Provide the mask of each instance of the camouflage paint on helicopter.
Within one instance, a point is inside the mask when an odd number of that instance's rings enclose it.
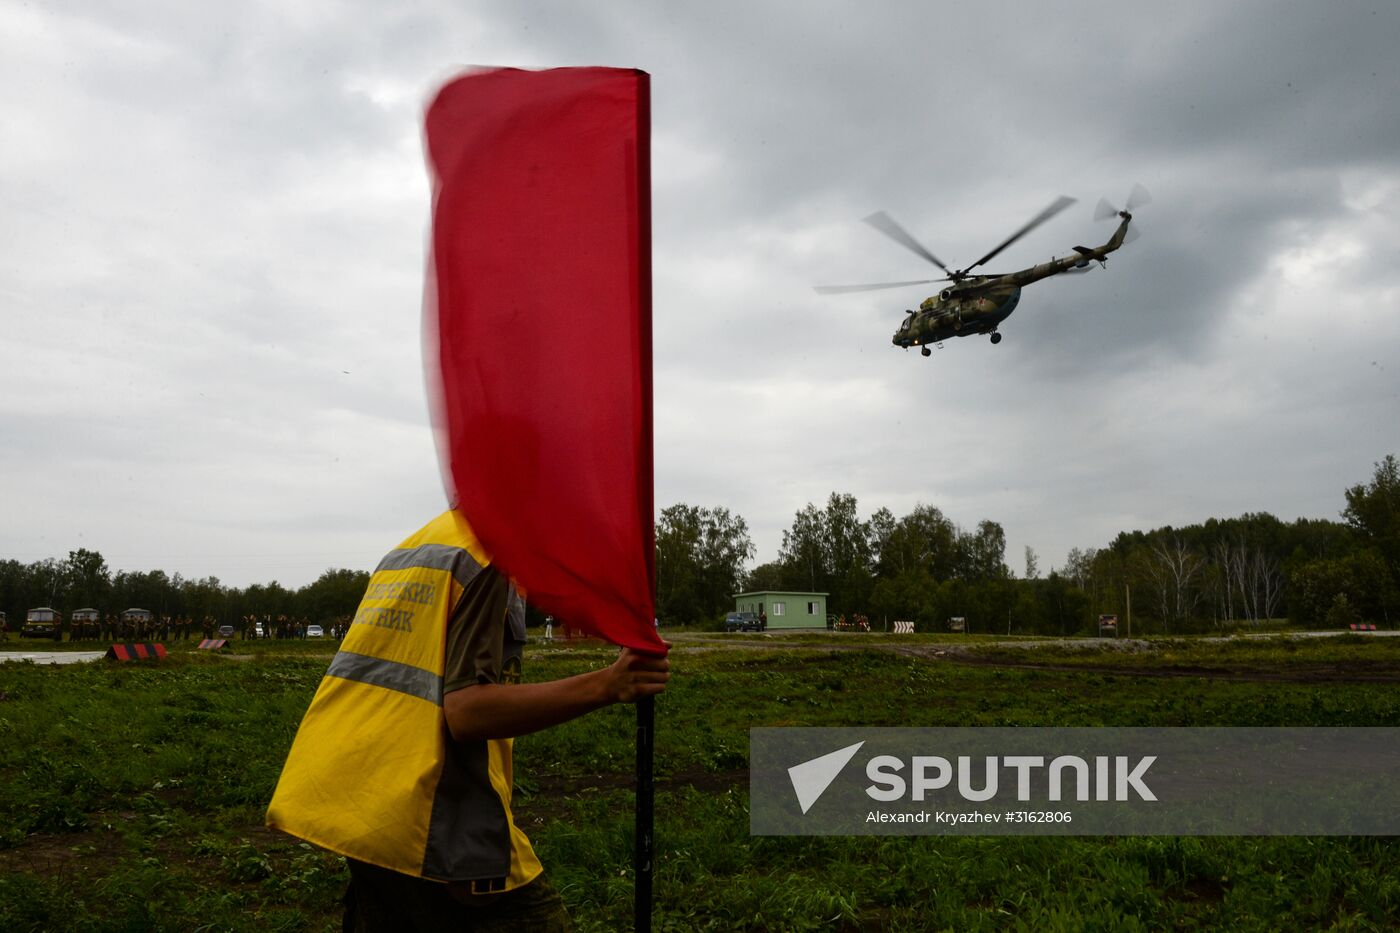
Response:
[[[1122,221],[1108,242],[1096,248],[1076,246],[1074,254],[1011,273],[970,275],[970,271],[990,259],[1019,238],[1075,202],[1063,196],[974,264],[961,270],[952,271],[883,211],[865,218],[872,226],[948,273],[945,279],[849,286],[820,286],[817,291],[824,294],[841,293],[908,286],[946,280],[953,283],[922,302],[918,311],[910,311],[891,340],[896,347],[918,346],[925,357],[930,354],[929,346],[954,337],[988,334],[993,345],[1002,340],[997,328],[1018,306],[1023,286],[1061,273],[1089,271],[1091,262],[1104,263],[1108,254],[1122,247],[1133,217],[1128,208],[1150,201],[1148,193],[1139,185],[1134,188],[1127,207],[1120,211],[1102,200],[1096,213],[1098,220],[1117,215]]]
[[[1010,315],[1020,301],[1021,288],[1014,287],[1004,295],[991,295],[945,300],[939,295],[923,300],[919,312],[910,311],[891,342],[903,348],[933,344],[953,337],[981,333],[994,333],[993,342],[999,342],[1000,335],[995,333],[996,327]]]

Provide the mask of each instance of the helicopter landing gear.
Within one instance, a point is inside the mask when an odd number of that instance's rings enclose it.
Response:
[[[993,345],[997,344],[1001,341],[1002,337],[999,333],[994,331],[990,336],[990,341]]]
[[[931,351],[929,347],[925,346],[921,348],[921,354],[926,357],[931,356]]]

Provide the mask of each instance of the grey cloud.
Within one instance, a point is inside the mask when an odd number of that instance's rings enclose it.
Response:
[[[1265,507],[1284,515],[1335,513],[1338,491],[1393,448],[1394,374],[1400,331],[1387,315],[1397,275],[1388,254],[1400,187],[1394,9],[1346,3],[1280,12],[1271,4],[1188,3],[1152,9],[1082,3],[995,8],[938,4],[504,4],[361,4],[220,11],[168,4],[56,5],[20,12],[65,43],[0,43],[0,77],[17,90],[0,109],[7,128],[33,145],[0,154],[0,311],[19,356],[0,369],[0,508],[21,519],[0,532],[0,553],[64,552],[79,533],[134,561],[203,526],[229,534],[226,564],[202,566],[232,582],[319,573],[345,540],[376,555],[442,503],[422,392],[418,326],[427,199],[416,121],[433,82],[463,64],[627,64],[652,71],[655,154],[657,501],[724,505],[746,517],[767,561],[796,510],[836,489],[857,493],[863,512],[933,502],[967,528],[986,517],[1006,525],[1010,556],[1031,543],[1050,565],[1070,546],[1096,546],[1120,529]],[[925,277],[934,271],[858,222],[886,208],[952,264],[970,261],[1060,192],[1081,203],[997,258],[1011,270],[1108,237],[1089,217],[1100,194],[1119,201],[1138,180],[1157,198],[1137,215],[1144,235],[1090,275],[1029,287],[998,348],[981,339],[955,340],[926,360],[888,346],[901,314],[931,291],[819,298],[811,284]],[[21,452],[57,455],[86,443],[93,463],[39,476]],[[1346,247],[1305,278],[1280,277],[1284,257],[1324,255],[1331,237]],[[44,366],[82,364],[60,387],[39,388]],[[119,502],[71,495],[116,477]]]

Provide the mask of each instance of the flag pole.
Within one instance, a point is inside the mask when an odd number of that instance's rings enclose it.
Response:
[[[654,788],[653,769],[654,747],[654,696],[644,696],[635,703],[637,718],[636,745],[636,788],[634,870],[635,877],[634,900],[634,928],[637,933],[650,933],[654,850],[653,821]]]

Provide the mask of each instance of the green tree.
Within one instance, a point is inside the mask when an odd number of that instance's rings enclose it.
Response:
[[[317,580],[301,588],[296,594],[297,612],[315,623],[327,624],[339,617],[352,616],[365,593],[370,577],[369,572],[349,569],[328,569],[321,574]]]
[[[744,591],[781,591],[794,589],[786,575],[786,569],[780,561],[772,561],[755,567],[746,575],[743,587]]]
[[[1400,559],[1400,464],[1394,455],[1388,455],[1376,465],[1372,481],[1365,485],[1359,484],[1348,489],[1345,493],[1347,505],[1342,514],[1348,523],[1381,549],[1388,559]]]
[[[810,591],[818,592],[829,591],[830,573],[827,561],[826,537],[827,533],[825,513],[810,502],[796,514],[792,527],[784,532],[778,558],[787,568],[789,578],[797,582]]]
[[[47,606],[62,611],[75,607],[66,606],[67,588],[67,565],[50,558],[28,564],[24,588],[26,605],[25,609]]]
[[[1400,464],[1394,455],[1388,455],[1376,465],[1371,482],[1365,485],[1359,484],[1345,491],[1347,505],[1342,514],[1347,523],[1358,532],[1365,544],[1376,552],[1385,565],[1390,581],[1383,594],[1378,594],[1376,599],[1387,622],[1398,608],[1393,601],[1393,593],[1400,592]]]
[[[894,577],[919,568],[937,582],[949,579],[959,572],[964,562],[959,546],[959,534],[955,525],[936,507],[918,504],[909,514],[901,518],[890,531],[879,556],[879,574],[883,577]]]
[[[84,608],[88,607],[102,609],[109,598],[112,584],[111,575],[104,558],[99,552],[80,548],[70,552],[64,566],[69,589],[69,599],[75,604],[68,609]]]
[[[873,513],[867,525],[868,533],[868,549],[873,568],[879,576],[887,576],[885,564],[885,552],[897,526],[897,519],[887,507],[881,507]]]
[[[661,510],[656,526],[657,616],[670,624],[696,622],[702,618],[699,602],[699,554],[702,535],[700,509],[686,504],[676,504]]]
[[[1328,612],[1338,596],[1354,590],[1354,583],[1349,570],[1341,560],[1319,559],[1292,562],[1290,575],[1291,585],[1290,618],[1297,624],[1307,627],[1326,625]]]
[[[24,604],[28,573],[26,566],[17,560],[4,558],[0,563],[0,611],[6,612],[10,628],[17,631],[23,622],[22,612],[27,608]]]
[[[184,582],[178,573],[171,578],[162,569],[145,572],[119,571],[113,578],[112,595],[117,613],[128,608],[141,608],[149,610],[158,618],[166,614],[174,614],[178,611],[177,582]]]
[[[859,518],[856,498],[852,495],[833,492],[830,496],[824,516],[825,538],[825,562],[830,583],[829,609],[836,614],[868,612],[868,602],[874,582],[870,546],[870,525]]]
[[[963,537],[964,565],[961,572],[966,579],[974,581],[1006,580],[1011,576],[1005,562],[1005,533],[1000,523],[983,519],[974,534]],[[1035,569],[1028,560],[1028,571]],[[1028,559],[1034,555],[1028,547]]]
[[[677,504],[662,510],[656,526],[657,594],[657,615],[670,623],[690,623],[709,619],[732,606],[732,596],[741,589],[746,564],[755,553],[745,520],[722,507],[706,508]]]
[[[885,619],[914,621],[918,631],[944,631],[938,583],[922,568],[913,568],[890,578],[881,578],[874,585],[870,598],[871,615]]]
[[[1068,579],[1052,570],[1045,580],[1038,582],[1037,596],[1041,605],[1044,628],[1040,630],[1042,634],[1073,635],[1080,631],[1088,621],[1089,601],[1085,593]]]
[[[702,510],[700,550],[700,592],[701,608],[707,618],[731,608],[733,596],[739,591],[745,574],[745,568],[756,552],[749,534],[746,521],[740,516],[731,514],[726,508],[716,507]]]
[[[210,576],[201,579],[183,581],[181,597],[182,614],[189,617],[198,627],[206,616],[212,616],[218,623],[231,622],[232,618],[229,605],[230,593],[221,584],[217,577]]]

